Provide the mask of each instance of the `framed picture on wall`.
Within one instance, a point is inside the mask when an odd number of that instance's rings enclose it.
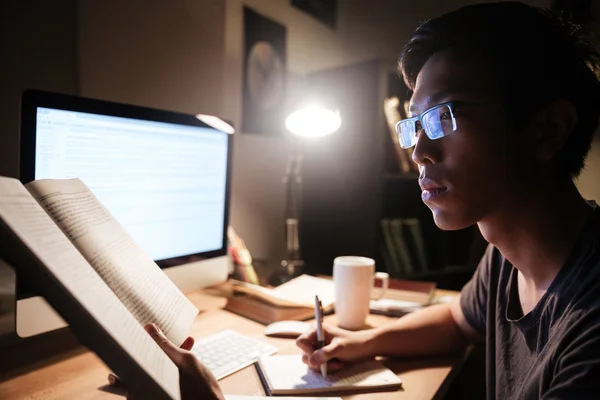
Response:
[[[283,134],[285,127],[284,116],[286,70],[286,28],[282,25],[263,16],[249,8],[244,8],[244,49],[243,112],[242,131],[247,133],[268,134]]]
[[[337,16],[337,0],[291,0],[292,5],[311,15],[320,21],[332,28],[336,28]]]

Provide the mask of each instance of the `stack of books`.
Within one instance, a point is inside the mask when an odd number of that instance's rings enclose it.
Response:
[[[384,258],[389,274],[394,277],[409,277],[412,275],[429,271],[430,267],[420,222],[418,218],[386,218],[381,220],[381,226],[384,238],[383,251]]]

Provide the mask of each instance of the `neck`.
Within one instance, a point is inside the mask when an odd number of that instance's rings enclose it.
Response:
[[[528,286],[539,291],[545,291],[565,263],[591,211],[589,206],[579,193],[571,179],[541,183],[522,191],[518,196],[518,200],[509,201],[493,214],[477,223],[485,239],[499,249],[502,254],[517,268]]]

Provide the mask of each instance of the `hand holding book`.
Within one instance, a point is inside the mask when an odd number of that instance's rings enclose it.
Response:
[[[18,180],[0,177],[0,254],[11,264],[16,266],[32,280],[37,289],[64,318],[82,343],[97,353],[104,362],[124,380],[132,391],[141,396],[163,399],[180,399],[178,369],[142,328],[149,322],[158,322],[169,340],[178,344],[183,343],[198,311],[193,305],[128,236],[79,179],[38,181],[23,186]]]
[[[158,345],[179,369],[179,380],[181,396],[182,400],[193,399],[224,400],[224,396],[217,381],[209,369],[199,361],[197,357],[190,351],[194,345],[194,338],[188,337],[179,348],[169,340],[155,324],[147,324],[145,329]]]

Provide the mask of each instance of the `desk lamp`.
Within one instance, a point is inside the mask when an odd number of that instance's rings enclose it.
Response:
[[[299,215],[301,196],[303,152],[301,143],[298,143],[295,153],[290,157],[286,170],[286,174],[283,180],[286,186],[285,229],[285,236],[287,256],[281,263],[285,273],[280,277],[281,283],[300,274],[304,263],[301,259],[299,236]],[[338,130],[341,124],[341,119],[338,111],[333,111],[317,106],[311,106],[294,112],[287,117],[285,123],[286,127],[290,132],[304,140],[308,140],[328,135]]]

